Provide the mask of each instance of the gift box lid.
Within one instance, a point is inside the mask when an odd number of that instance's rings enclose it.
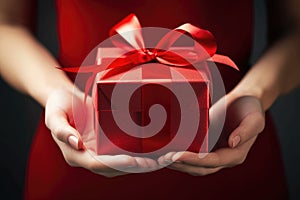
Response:
[[[209,108],[209,102],[208,85],[209,81],[205,72],[200,70],[204,68],[203,66],[197,69],[191,67],[184,67],[170,66],[155,62],[151,62],[136,66],[128,71],[126,71],[116,74],[104,79],[102,79],[103,74],[105,71],[98,73],[95,80],[96,89],[93,90],[93,95],[98,96],[94,100],[94,105],[97,111],[99,109],[104,110],[115,109],[111,104],[111,95],[116,85],[122,84],[122,90],[128,91],[132,89],[133,87],[137,89],[144,85],[149,84],[158,90],[160,90],[157,85],[165,86],[169,88],[174,86],[182,88],[182,92],[188,83],[193,89],[198,99],[199,108]],[[119,48],[98,48],[96,59],[96,65],[107,66],[116,59],[124,56],[125,51]],[[138,101],[138,97],[142,98],[141,91],[135,92],[135,98],[130,98],[134,101]],[[132,104],[135,105],[137,110],[141,109],[140,103],[137,102]],[[203,65],[206,63],[199,63],[197,65]],[[180,49],[184,47],[176,47]],[[98,98],[101,96],[106,98]],[[99,92],[102,93],[99,97]],[[191,109],[194,106],[190,105]]]

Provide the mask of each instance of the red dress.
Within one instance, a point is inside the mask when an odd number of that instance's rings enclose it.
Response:
[[[279,146],[271,120],[267,117],[266,129],[260,135],[251,149],[245,162],[241,165],[232,168],[224,169],[217,173],[202,177],[197,177],[168,169],[142,174],[134,174],[113,178],[106,178],[88,171],[82,168],[72,168],[65,162],[60,150],[53,140],[49,131],[42,122],[39,127],[33,142],[27,172],[25,198],[30,199],[160,199],[191,199],[195,198],[204,199],[287,199],[287,192]],[[174,28],[188,21],[197,26],[211,31],[217,39],[219,53],[230,56],[241,69],[242,73],[238,73],[228,68],[222,68],[222,74],[228,91],[236,85],[240,79],[240,74],[244,74],[247,66],[252,43],[253,6],[251,0],[242,1],[238,0],[223,1],[213,0],[166,0],[162,1],[144,0],[137,1],[129,0],[119,1],[85,0],[57,0],[58,32],[60,47],[59,60],[63,66],[79,66],[85,57],[97,44],[106,39],[110,28],[130,13],[135,13],[141,21],[143,27],[151,26],[155,27]]]

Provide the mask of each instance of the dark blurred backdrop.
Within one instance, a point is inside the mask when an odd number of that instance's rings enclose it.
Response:
[[[2,154],[0,169],[0,189],[1,199],[21,199],[23,191],[26,169],[26,164],[32,138],[34,134],[42,109],[38,104],[31,99],[15,91],[0,78],[0,92],[1,112],[0,116],[1,130],[0,146]],[[271,108],[271,112],[276,123],[280,140],[287,178],[291,199],[300,199],[300,147],[300,125],[300,121],[298,114],[300,111],[300,88],[287,95],[279,98]],[[54,0],[39,0],[38,8],[37,35],[40,41],[56,56],[58,50],[56,33]],[[264,1],[259,0],[255,0],[255,35],[252,62],[254,62],[263,50],[267,42],[266,25],[267,20]]]

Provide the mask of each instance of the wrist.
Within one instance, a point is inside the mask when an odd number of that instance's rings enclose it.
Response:
[[[37,87],[30,87],[27,89],[27,93],[32,97],[39,103],[44,107],[45,107],[48,100],[52,93],[56,91],[62,90],[70,92],[73,92],[74,88],[74,84],[69,80],[66,78],[59,78],[49,82],[46,81],[42,83],[39,83]]]
[[[268,87],[262,87],[253,85],[249,85],[245,86],[241,84],[239,84],[227,95],[231,96],[229,97],[235,99],[244,96],[252,96],[256,98],[260,101],[264,111],[268,110],[279,95],[280,94],[279,89],[279,88],[275,86],[267,88]]]

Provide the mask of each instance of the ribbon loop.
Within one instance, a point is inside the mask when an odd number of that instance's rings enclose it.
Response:
[[[192,25],[192,24],[187,23],[180,26],[166,34],[159,42],[156,47],[156,49],[160,49],[167,50],[181,37],[186,34],[187,34],[192,38],[194,42],[194,47],[193,45],[192,50],[196,52],[196,54],[200,55],[201,53],[203,56],[203,49],[210,56],[214,55],[216,51],[216,44],[214,36],[208,31],[197,27]],[[204,58],[200,57],[199,56],[199,61]]]
[[[142,50],[142,52],[145,48],[144,41],[143,39],[141,26],[137,18],[134,14],[130,14],[111,29],[109,34],[112,42],[116,47],[124,49],[128,51],[135,50]]]

